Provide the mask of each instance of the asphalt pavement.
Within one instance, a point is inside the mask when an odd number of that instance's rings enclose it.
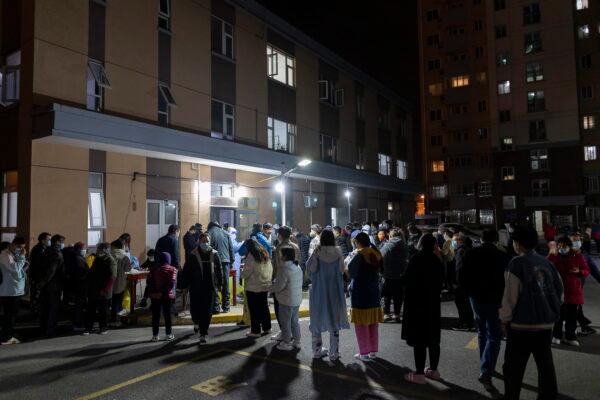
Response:
[[[200,345],[190,326],[175,326],[176,341],[150,342],[151,330],[147,327],[117,329],[104,336],[94,334],[87,337],[69,335],[48,339],[33,339],[20,345],[0,346],[0,400],[34,400],[75,399],[79,400],[150,399],[397,399],[485,399],[490,397],[477,381],[478,371],[478,355],[476,334],[472,332],[456,332],[449,329],[456,321],[456,312],[453,302],[444,302],[441,363],[439,369],[444,380],[440,382],[429,381],[424,387],[403,382],[403,375],[414,367],[412,351],[400,338],[401,324],[380,324],[380,351],[378,359],[366,364],[352,359],[357,347],[354,331],[341,331],[341,362],[331,366],[324,360],[312,360],[310,346],[309,319],[302,320],[302,350],[295,352],[281,352],[267,336],[255,341],[244,338],[245,330],[232,325],[223,325],[211,328],[208,345]],[[581,348],[561,346],[553,348],[561,399],[600,399],[600,334],[581,338]],[[600,284],[587,280],[585,313],[600,328]],[[534,399],[537,395],[537,375],[532,359],[525,375],[522,399]],[[501,354],[494,383],[503,392],[501,369],[503,360]]]

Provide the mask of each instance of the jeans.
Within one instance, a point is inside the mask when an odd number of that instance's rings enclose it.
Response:
[[[257,334],[261,334],[261,327],[263,332],[271,331],[271,316],[268,304],[268,292],[258,292],[246,291],[246,294],[250,316],[251,333]]]
[[[330,332],[330,342],[329,355],[335,355],[339,354],[339,331]],[[322,349],[323,345],[322,336],[322,332],[314,333],[313,331],[312,336],[312,348],[313,352],[317,351]]]
[[[281,338],[284,343],[290,343],[293,338],[293,343],[299,344],[301,336],[299,321],[298,320],[299,306],[288,306],[281,304],[279,306],[279,320],[281,332]]]
[[[576,340],[577,315],[578,305],[572,304],[562,304],[560,312],[560,319],[555,323],[553,331],[553,336],[558,339],[563,339],[563,324],[564,322],[565,334],[565,340]]]
[[[91,332],[93,328],[93,325],[97,317],[99,325],[100,332],[106,330],[108,310],[110,299],[100,298],[96,296],[89,296],[86,313],[85,327],[86,331]]]
[[[16,296],[8,296],[4,297],[0,297],[0,304],[2,308],[3,312],[2,325],[2,331],[0,337],[2,342],[6,341],[10,339],[14,336],[14,328],[15,320],[18,310],[18,302],[19,298]]]
[[[505,400],[519,400],[524,373],[530,356],[532,353],[538,370],[538,399],[543,400],[554,400],[557,396],[557,384],[551,348],[551,342],[552,334],[551,330],[531,331],[523,331],[508,328],[506,344],[505,359],[503,369],[505,385]]]
[[[415,372],[420,375],[424,374],[425,365],[427,353],[429,349],[430,369],[435,371],[438,367],[440,356],[440,344],[433,346],[414,346],[413,351],[415,362]]]
[[[112,297],[111,308],[110,318],[110,322],[117,322],[117,315],[122,309],[122,302],[124,294],[124,292],[120,292],[122,293],[113,293]]]
[[[499,306],[495,304],[490,304],[480,303],[471,297],[470,301],[475,315],[475,323],[478,331],[478,335],[480,359],[480,372],[482,376],[491,377],[495,369],[501,346],[501,340],[502,336],[501,325],[499,318]]]
[[[171,313],[170,311],[173,300],[168,298],[164,299],[152,299],[151,303],[152,317],[152,330],[153,336],[158,336],[159,331],[161,311],[163,315],[165,323],[165,329],[166,335],[170,335],[172,331]]]
[[[222,263],[223,277],[223,285],[221,290],[222,302],[222,307],[224,311],[230,307],[230,302],[229,279],[229,275],[231,267],[231,263]]]
[[[459,323],[462,325],[472,326],[474,324],[473,311],[468,297],[465,290],[462,286],[457,286],[455,294],[455,305],[456,305],[459,317]]]
[[[386,315],[391,313],[391,304],[393,301],[394,307],[394,316],[400,316],[404,296],[403,283],[402,278],[394,279],[386,278],[384,284],[383,288],[384,304],[384,312]]]

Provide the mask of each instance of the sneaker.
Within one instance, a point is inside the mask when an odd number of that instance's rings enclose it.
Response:
[[[270,340],[271,339],[273,341],[281,342],[282,341],[281,332],[278,333],[278,334],[271,336]]]
[[[580,345],[580,343],[576,340],[566,340],[565,342],[567,345],[572,346],[579,347]]]
[[[377,358],[377,352],[370,352],[368,355],[369,358],[372,359],[372,360]]]
[[[17,339],[18,338],[12,337],[6,341],[1,343],[3,345],[9,345],[18,344],[22,343]]]
[[[468,325],[460,324],[456,326],[451,328],[452,330],[457,331],[463,331],[465,332],[470,330],[470,328]],[[414,375],[417,376],[417,374]]]
[[[251,338],[257,338],[261,337],[261,335],[256,333],[248,332],[246,333],[246,337]]]
[[[100,335],[106,335],[108,334],[108,330],[104,329],[101,329],[99,332]]]
[[[207,342],[207,336],[205,335],[201,335],[199,341],[200,344],[206,344]]]
[[[159,336],[152,336],[151,341],[152,342],[158,342],[159,340]]]
[[[553,336],[552,340],[552,344],[555,345],[559,345],[561,344],[561,340],[557,338],[554,338]]]
[[[397,315],[395,317],[395,322],[397,323],[401,323],[402,321],[402,320],[401,316]]]
[[[322,348],[315,350],[313,354],[313,359],[319,359],[327,356],[328,355],[328,351],[326,348],[322,347]]]
[[[118,313],[119,316],[125,316],[129,314],[129,311],[125,309],[124,309],[119,312]]]
[[[279,350],[285,351],[289,351],[294,350],[294,346],[292,344],[286,343],[282,341],[275,347]]]
[[[341,357],[339,352],[337,352],[329,355],[329,358],[331,362],[334,362],[339,360],[340,358]]]
[[[199,331],[199,325],[194,325],[194,333],[198,333]]]
[[[441,378],[439,371],[431,369],[432,368],[426,368],[424,372],[426,377],[433,380],[440,380]]]
[[[490,392],[498,390],[494,387],[494,386],[492,382],[492,378],[493,377],[489,376],[480,375],[478,379],[478,381],[482,384],[486,391]]]
[[[391,322],[395,319],[394,318],[393,315],[389,314],[388,314],[384,316],[384,321],[383,321],[384,323]]]
[[[424,374],[418,374],[411,372],[408,373],[404,375],[404,379],[409,382],[422,385],[427,383],[426,378]]]
[[[300,350],[301,348],[301,344],[298,340],[298,342],[294,341],[292,344],[292,345],[295,349]]]
[[[358,353],[354,355],[354,358],[360,361],[366,362],[370,362],[372,360],[369,356],[368,354],[362,355]]]
[[[588,325],[586,326],[582,326],[577,332],[577,334],[581,336],[585,336],[597,333],[597,331],[593,328],[592,328]]]
[[[171,341],[175,339],[175,335],[174,334],[170,334],[166,336],[165,339],[167,341]]]
[[[87,330],[83,332],[82,331],[81,336],[88,336],[90,335],[90,331],[87,331]]]

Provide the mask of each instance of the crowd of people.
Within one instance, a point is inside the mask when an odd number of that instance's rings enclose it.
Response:
[[[27,259],[25,238],[17,237],[0,252],[0,299],[3,311],[2,344],[16,344],[14,325],[19,299],[28,289],[32,311],[39,315],[42,334],[54,335],[61,305],[71,302],[73,328],[88,337],[97,322],[99,334],[106,334],[109,326],[118,327],[128,271],[139,268],[149,270],[141,306],[150,298],[152,315],[152,341],[158,341],[161,314],[164,319],[166,340],[173,340],[171,315],[176,312],[175,299],[189,297],[190,314],[201,344],[206,343],[213,313],[230,312],[229,270],[238,268],[244,284],[244,324],[250,326],[246,336],[252,340],[272,333],[269,297],[271,295],[280,332],[271,336],[280,351],[290,351],[301,348],[299,311],[304,291],[309,291],[310,325],[313,357],[334,364],[341,358],[339,350],[340,332],[353,326],[358,349],[354,358],[367,363],[379,356],[379,324],[383,322],[402,322],[401,338],[413,348],[415,369],[404,377],[409,382],[422,385],[429,379],[440,379],[441,299],[447,294],[453,294],[459,317],[454,330],[478,331],[480,361],[479,380],[489,393],[500,395],[492,381],[503,338],[507,340],[504,364],[505,399],[518,399],[528,357],[533,354],[540,378],[540,399],[556,398],[557,387],[550,345],[580,346],[577,336],[596,333],[583,311],[585,278],[591,273],[600,283],[600,273],[584,243],[583,234],[577,230],[547,238],[548,257],[535,252],[539,245],[538,233],[531,225],[507,226],[508,234],[502,244],[496,230],[484,230],[476,242],[465,232],[440,227],[437,232],[425,233],[412,223],[405,229],[386,220],[382,223],[352,223],[345,227],[312,225],[308,236],[291,227],[255,224],[247,240],[238,243],[235,228],[212,221],[204,232],[200,224],[192,225],[183,237],[184,259],[179,256],[179,227],[173,224],[148,253],[143,265],[130,252],[131,236],[125,233],[111,243],[99,243],[92,254],[81,241],[65,248],[65,236],[42,233]],[[324,346],[323,333],[329,333],[329,348]]]

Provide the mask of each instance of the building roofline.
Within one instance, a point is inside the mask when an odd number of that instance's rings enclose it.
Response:
[[[226,0],[226,2],[243,9],[263,21],[271,28],[288,39],[306,48],[314,53],[328,63],[350,74],[355,79],[369,87],[376,89],[378,93],[386,97],[393,103],[401,107],[407,112],[412,112],[414,107],[408,100],[381,82],[371,76],[337,54],[302,31],[253,0]]]

